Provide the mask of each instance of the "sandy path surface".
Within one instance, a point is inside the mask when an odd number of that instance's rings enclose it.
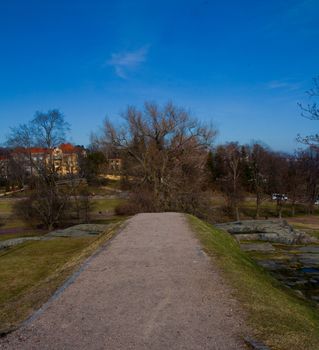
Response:
[[[245,328],[237,303],[231,296],[231,292],[223,282],[217,270],[206,255],[201,250],[199,243],[189,227],[184,215],[175,213],[157,213],[155,214],[140,214],[130,219],[128,225],[113,239],[111,243],[94,258],[90,262],[81,274],[58,297],[50,303],[48,308],[28,325],[0,340],[0,349],[92,349],[123,350],[129,349],[162,350],[187,349],[192,350],[201,349],[236,350],[245,348],[240,336]]]

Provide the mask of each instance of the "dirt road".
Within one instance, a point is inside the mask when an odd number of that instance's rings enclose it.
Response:
[[[201,250],[199,243],[189,227],[185,215],[174,213],[159,213],[155,214],[140,214],[130,219],[128,225],[114,238],[110,244],[91,260],[84,270],[56,299],[51,301],[48,308],[31,322],[17,331],[0,340],[0,349],[101,349],[114,350],[141,349],[145,350],[204,349],[233,350],[244,349],[243,343],[240,337],[245,327],[236,302],[231,296],[231,292],[223,282],[217,270],[206,255]]]

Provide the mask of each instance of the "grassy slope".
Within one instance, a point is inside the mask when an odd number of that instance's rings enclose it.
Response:
[[[106,232],[97,238],[59,238],[48,241],[40,241],[28,242],[4,251],[0,255],[0,332],[5,332],[13,328],[19,323],[30,315],[33,311],[41,306],[67,278],[84,259],[90,255],[102,244],[112,237],[121,223],[119,222]]]
[[[298,298],[283,287],[262,268],[257,265],[242,251],[237,243],[230,235],[207,224],[194,217],[189,216],[189,219],[206,251],[209,255],[213,256],[234,289],[238,298],[241,302],[247,312],[249,324],[255,332],[258,339],[264,342],[273,349],[288,350],[319,350],[319,311],[312,305]]]

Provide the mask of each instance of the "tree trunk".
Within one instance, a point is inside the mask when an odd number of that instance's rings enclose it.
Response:
[[[313,213],[313,204],[311,203],[309,203],[308,208],[308,215],[314,214]]]
[[[282,220],[282,208],[280,207],[278,216],[280,220],[281,218]]]
[[[277,200],[277,211],[279,219],[283,218],[282,217],[282,204],[281,200]]]
[[[256,195],[256,219],[259,219],[260,213],[260,197],[258,193]]]
[[[235,207],[235,209],[236,221],[239,221],[240,220],[239,209],[237,204]]]
[[[292,209],[291,212],[292,216],[295,216],[295,204],[293,201],[292,205]]]

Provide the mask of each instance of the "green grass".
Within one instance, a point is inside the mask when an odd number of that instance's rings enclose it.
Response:
[[[28,225],[22,220],[19,219],[12,216],[11,216],[2,221],[4,222],[4,225],[2,226],[0,226],[0,229],[13,228],[27,228],[25,227],[32,229],[32,227]]]
[[[108,195],[120,190],[121,184],[121,182],[119,181],[108,179],[106,185],[88,185],[87,188],[90,193],[94,193],[96,195]]]
[[[1,252],[0,257],[0,333],[5,332],[12,329],[23,320],[29,316],[33,311],[41,306],[67,278],[84,259],[90,255],[102,244],[112,237],[122,221],[115,224],[105,233],[97,237],[73,238],[58,238],[47,241],[30,241]]]
[[[13,202],[12,200],[0,200],[0,215],[3,214],[10,214],[12,212],[12,208]]]
[[[319,239],[319,231],[317,230],[311,230],[313,231],[308,231],[309,234],[314,237],[318,239]]]
[[[319,230],[317,229],[318,225],[315,225],[315,228],[313,227],[314,225],[303,223],[294,223],[294,222],[290,224],[294,227],[294,228],[298,230],[303,231],[312,236],[319,239]]]
[[[319,312],[314,305],[299,298],[272,277],[263,268],[258,266],[246,253],[241,250],[237,242],[228,234],[209,225],[190,215],[189,219],[205,250],[214,259],[233,288],[237,297],[247,314],[247,321],[250,327],[254,330],[256,338],[262,341],[273,350],[319,350]]]
[[[98,195],[103,196],[108,195],[112,192],[107,187],[103,186],[94,186],[90,185],[88,186],[87,187],[87,191],[92,195]]]
[[[271,201],[267,200],[262,202],[260,206],[260,217],[278,217],[277,210],[277,206],[276,201]],[[256,202],[253,200],[245,200],[242,204],[240,209],[243,215],[250,217],[255,217],[256,213]],[[292,217],[292,206],[289,202],[283,204],[282,211],[282,217]],[[295,215],[303,215],[307,214],[307,209],[305,205],[299,204],[295,206]]]
[[[124,203],[124,201],[123,199],[115,198],[109,199],[111,198],[106,198],[104,199],[92,200],[94,211],[94,212],[103,211],[110,211],[114,210],[117,205]]]

